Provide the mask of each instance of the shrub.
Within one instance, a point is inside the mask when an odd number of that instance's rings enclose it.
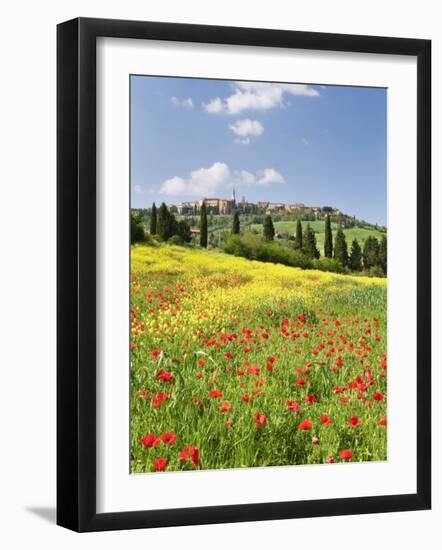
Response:
[[[321,257],[320,259],[314,260],[313,264],[313,268],[318,270],[323,271],[338,273],[345,273],[346,271],[340,262],[335,259],[326,257]]]
[[[168,244],[181,246],[184,244],[184,240],[183,239],[180,235],[176,234],[174,235],[167,240]]]

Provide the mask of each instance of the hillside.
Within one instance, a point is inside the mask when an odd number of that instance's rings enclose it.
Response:
[[[355,227],[356,228],[344,229],[348,247],[351,245],[352,240],[356,238],[361,246],[369,236],[376,237],[379,241],[385,233],[374,229],[370,229]],[[325,226],[324,220],[318,221],[302,221],[304,231],[308,222],[314,231],[316,236],[318,248],[323,255],[324,242]],[[275,231],[278,233],[287,233],[290,235],[294,235],[296,228],[296,221],[278,221],[274,223]],[[251,224],[251,229],[262,233],[262,224]],[[332,223],[332,230],[334,234],[338,227],[336,223]]]

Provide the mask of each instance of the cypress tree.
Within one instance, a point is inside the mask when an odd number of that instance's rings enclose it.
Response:
[[[240,233],[240,222],[238,210],[237,212],[236,210],[233,217],[232,234],[236,234],[239,235]]]
[[[383,235],[380,242],[379,248],[378,259],[378,263],[382,270],[385,275],[387,275],[387,236]]]
[[[190,242],[191,240],[191,230],[190,225],[184,220],[182,220],[177,223],[177,234],[182,238],[183,242]]]
[[[375,266],[379,263],[379,243],[377,239],[373,236],[369,236],[366,240],[364,244],[363,251],[363,262],[364,268],[368,270]]]
[[[302,225],[300,220],[297,220],[296,230],[294,244],[294,249],[297,250],[302,250],[303,246],[303,240]]]
[[[325,257],[332,258],[333,256],[333,251],[332,232],[330,218],[329,214],[327,214],[325,220],[325,232],[324,249],[324,253]]]
[[[263,226],[264,238],[267,241],[272,241],[274,238],[275,232],[272,219],[270,215],[266,215]]]
[[[336,234],[335,241],[334,254],[334,258],[337,260],[345,267],[348,265],[348,251],[347,246],[346,239],[341,227],[340,226]]]
[[[154,201],[152,205],[150,221],[150,233],[151,235],[155,235],[157,231],[157,209]]]
[[[200,214],[200,246],[206,248],[207,248],[208,238],[208,232],[207,217],[206,206],[204,202],[202,203]]]
[[[316,238],[315,234],[313,230],[310,226],[310,224],[307,224],[307,227],[303,236],[303,251],[309,258],[313,259],[317,259],[320,257],[320,253],[317,247]]]
[[[158,211],[157,222],[157,226],[156,230],[158,235],[161,240],[166,241],[170,237],[169,233],[170,215],[167,207],[165,203],[163,202],[160,207]]]
[[[356,238],[352,242],[351,250],[349,260],[349,266],[352,271],[362,271],[362,250]]]

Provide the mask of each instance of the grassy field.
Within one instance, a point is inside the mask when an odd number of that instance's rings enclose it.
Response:
[[[356,228],[347,229],[343,230],[346,237],[348,248],[350,249],[352,240],[356,238],[361,246],[362,246],[367,237],[372,236],[380,240],[384,233],[371,229],[360,228],[356,227]],[[304,230],[309,222],[316,235],[318,249],[323,256],[324,242],[324,229],[325,223],[322,221],[301,222]],[[276,232],[286,233],[294,235],[296,228],[296,221],[279,221],[274,223],[274,225]],[[252,224],[250,228],[262,232],[262,224]],[[332,229],[334,235],[338,225],[332,222]]]
[[[387,451],[386,402],[386,280],[338,275],[250,261],[216,252],[165,245],[154,247],[138,245],[132,247],[131,304],[131,472],[209,469],[357,461],[385,460]]]

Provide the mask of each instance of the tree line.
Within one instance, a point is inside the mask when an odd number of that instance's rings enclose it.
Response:
[[[162,203],[158,210],[154,202],[151,209],[149,231],[149,235],[158,237],[162,241],[167,241],[173,244],[181,244],[190,242],[191,238],[191,229],[189,224],[184,220],[177,221],[174,214],[170,212],[166,204]],[[140,216],[135,213],[131,213],[131,242],[139,242],[145,240],[144,230]]]
[[[325,220],[324,257],[337,260],[343,267],[358,273],[364,269],[368,271],[383,275],[387,275],[387,238],[384,234],[380,240],[373,236],[369,236],[365,241],[362,248],[357,239],[353,239],[349,253],[345,235],[342,226],[338,228],[333,243],[333,235],[330,217],[327,213]],[[319,259],[320,255],[315,234],[309,223],[303,231],[302,222],[298,220],[293,244],[293,248],[301,252],[311,259]],[[263,228],[264,240],[268,242],[274,240],[275,232],[271,216],[267,215],[264,221]]]

